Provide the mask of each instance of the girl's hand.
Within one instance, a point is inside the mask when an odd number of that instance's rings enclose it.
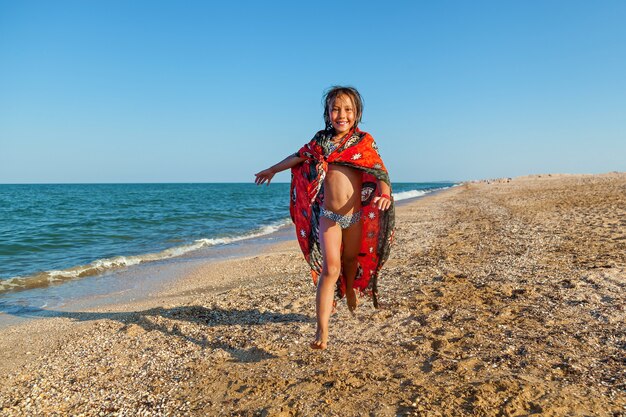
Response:
[[[391,198],[388,194],[383,194],[383,195],[375,197],[373,200],[373,204],[380,210],[384,211],[390,208],[391,204]]]
[[[255,184],[260,185],[266,182],[268,186],[269,185],[272,179],[275,174],[271,169],[267,169],[255,174]]]

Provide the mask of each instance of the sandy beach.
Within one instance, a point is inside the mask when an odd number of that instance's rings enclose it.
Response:
[[[328,351],[318,352],[307,347],[315,332],[314,290],[308,269],[295,240],[273,246],[262,255],[205,264],[171,284],[159,294],[131,304],[116,305],[88,311],[48,311],[45,317],[0,330],[0,416],[194,416],[217,415],[270,416],[406,416],[626,416],[626,173],[611,173],[599,175],[546,175],[467,183],[398,207],[396,236],[391,256],[379,279],[381,309],[375,311],[369,299],[363,298],[354,318],[342,300],[332,321]]]

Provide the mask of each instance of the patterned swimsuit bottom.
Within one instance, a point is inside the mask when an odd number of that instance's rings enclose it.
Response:
[[[361,217],[361,211],[355,212],[351,214],[343,215],[338,214],[332,211],[326,209],[322,207],[320,210],[320,216],[327,218],[333,221],[339,225],[341,229],[345,229],[360,221]]]

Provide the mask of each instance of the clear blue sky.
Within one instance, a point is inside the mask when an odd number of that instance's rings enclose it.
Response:
[[[595,173],[626,169],[626,1],[337,1],[333,2],[255,1],[0,1],[0,183],[47,182],[185,182],[252,181],[253,174],[298,149],[322,126],[322,91],[334,84],[355,85],[365,98],[363,128],[374,135],[394,181],[464,180],[541,173]],[[287,182],[287,173],[276,178]]]

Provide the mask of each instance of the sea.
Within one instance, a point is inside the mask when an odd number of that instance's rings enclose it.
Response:
[[[107,282],[95,278],[126,272],[126,283],[133,278],[132,269],[151,264],[160,265],[192,259],[206,259],[243,253],[252,246],[292,237],[289,210],[289,184],[281,183],[259,186],[249,183],[176,183],[172,184],[0,184],[0,312],[13,305],[45,307],[51,302],[47,294],[55,293],[56,306],[77,295],[75,289],[65,293],[58,289],[72,282],[82,296],[89,294],[90,286],[102,293],[107,291]],[[395,202],[402,202],[453,186],[453,182],[393,183]]]

